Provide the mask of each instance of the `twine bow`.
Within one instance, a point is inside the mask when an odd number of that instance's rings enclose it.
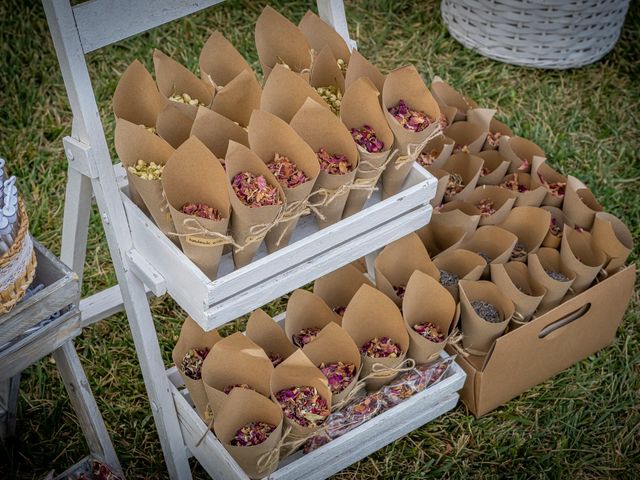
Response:
[[[404,155],[398,156],[394,164],[397,171],[405,165],[415,161],[419,153],[423,150],[427,143],[434,139],[441,134],[442,130],[441,126],[438,124],[436,124],[436,128],[422,141],[420,143],[416,143],[408,144],[406,148],[407,153]]]
[[[462,347],[462,341],[464,336],[460,330],[456,328],[451,334],[447,340],[447,343],[457,350],[464,358],[468,357],[470,353]]]

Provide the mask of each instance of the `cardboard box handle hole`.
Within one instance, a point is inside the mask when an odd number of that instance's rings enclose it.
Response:
[[[545,327],[539,332],[538,337],[542,339],[548,336],[548,335],[564,326],[569,324],[577,320],[583,316],[587,314],[591,307],[591,303],[587,303],[576,310],[562,317],[554,322],[550,324]]]

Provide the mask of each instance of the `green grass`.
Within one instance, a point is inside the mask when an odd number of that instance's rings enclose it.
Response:
[[[386,71],[411,61],[428,78],[438,74],[485,106],[497,108],[516,133],[531,139],[548,152],[552,164],[585,180],[605,207],[628,223],[636,241],[640,241],[640,156],[638,152],[640,93],[640,4],[633,1],[620,42],[604,60],[582,69],[558,72],[524,69],[491,61],[461,47],[447,32],[435,3],[403,0],[347,1],[351,31],[364,55]],[[613,345],[476,421],[462,406],[338,474],[336,479],[470,478],[637,478],[640,467],[640,349],[639,306],[637,291]],[[0,3],[0,155],[7,158],[10,172],[19,176],[19,185],[28,203],[33,235],[59,254],[66,166],[61,139],[71,131],[71,114],[40,2],[34,0],[6,0]],[[128,478],[165,478],[166,471],[126,318],[117,315],[85,330],[75,343]],[[109,141],[112,145],[113,122],[109,101],[122,71],[137,57],[150,69],[153,47],[158,47],[195,70],[199,51],[211,31],[220,28],[257,69],[258,65],[253,39],[253,25],[265,2],[232,1],[89,55],[89,63],[98,101],[106,122]],[[54,365],[48,358],[24,371],[19,408],[20,427],[17,440],[0,449],[0,478],[40,478],[53,467],[59,472],[86,454],[86,446]],[[116,282],[97,212],[92,217],[83,294],[89,294]],[[184,314],[170,298],[160,298],[151,304],[167,366]],[[280,11],[297,22],[313,2],[273,2]],[[267,306],[270,313],[282,309],[283,300]],[[206,473],[194,464],[194,476],[205,479]]]

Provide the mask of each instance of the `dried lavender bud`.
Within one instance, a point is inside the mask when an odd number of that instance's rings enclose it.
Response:
[[[162,172],[164,167],[163,165],[159,165],[154,162],[148,163],[141,159],[139,159],[135,165],[127,167],[127,170],[131,173],[138,176],[143,179],[148,180],[157,180],[161,179]]]
[[[252,422],[248,423],[239,429],[231,440],[229,445],[236,446],[253,446],[258,445],[266,441],[270,434],[275,430],[276,426],[263,422],[260,421],[256,422]]]
[[[482,300],[475,300],[470,303],[472,307],[478,316],[479,316],[484,320],[491,323],[499,323],[501,320],[501,315],[497,308],[493,305],[489,303]]]
[[[491,256],[484,252],[481,251],[476,253],[483,258],[487,263],[487,264],[491,263],[492,259]]]
[[[351,384],[355,376],[356,370],[356,365],[349,363],[338,362],[332,363],[323,363],[320,364],[319,368],[327,379],[332,394],[338,394]]]
[[[339,115],[340,111],[342,98],[342,94],[339,88],[333,85],[326,87],[320,87],[314,88],[318,93],[329,106],[331,110],[335,115]]]
[[[309,180],[305,173],[286,157],[275,153],[274,158],[267,166],[274,175],[283,188],[294,188],[308,181]]]
[[[526,247],[523,243],[519,242],[517,242],[514,246],[510,258],[513,260],[523,258],[527,255],[527,251]]]
[[[510,190],[522,193],[526,192],[530,189],[526,186],[518,182],[518,173],[513,174],[508,176],[506,180],[501,184],[501,186]]]
[[[347,158],[347,157],[341,154],[329,154],[323,147],[316,153],[322,170],[329,174],[336,175],[342,175],[351,171],[352,167]]]
[[[300,348],[314,340],[317,336],[321,329],[316,327],[311,327],[309,328],[305,328],[301,330],[298,334],[292,336],[292,342]]]
[[[569,280],[570,279],[560,272],[555,271],[551,271],[545,270],[548,276],[557,281],[562,282],[568,282]]]
[[[481,214],[483,217],[487,217],[494,214],[497,211],[494,207],[494,203],[492,200],[488,199],[481,199],[476,205],[476,207],[480,210]]]
[[[436,343],[440,343],[445,340],[445,336],[440,331],[437,326],[430,322],[426,322],[422,323],[416,324],[411,327],[419,334],[432,342]]]
[[[399,286],[393,286],[394,291],[397,296],[401,299],[403,298],[406,291],[406,286],[401,285]]]
[[[450,286],[454,286],[458,284],[459,278],[455,273],[449,272],[441,269],[440,274],[440,284],[446,287]]]
[[[341,306],[337,306],[332,308],[332,311],[338,315],[342,317],[344,314],[346,310],[346,307]]]
[[[209,348],[204,348],[196,348],[188,350],[183,357],[180,367],[185,376],[194,380],[201,380],[201,369],[205,359],[209,352]]]
[[[355,128],[350,129],[350,132],[356,144],[368,152],[373,153],[381,152],[384,148],[384,143],[379,139],[377,137],[373,128],[368,125],[364,125],[361,129]]]
[[[393,116],[398,123],[406,129],[415,132],[420,132],[424,130],[436,121],[440,123],[443,129],[448,125],[445,116],[441,115],[440,119],[436,120],[430,117],[424,112],[413,109],[406,104],[404,100],[400,100],[398,104],[388,109],[389,113]]]
[[[279,197],[276,187],[269,185],[264,176],[260,175],[255,175],[249,172],[242,172],[237,174],[233,177],[232,184],[233,189],[236,195],[243,203],[251,208],[255,208],[272,205],[279,205],[283,202]]]
[[[222,216],[218,210],[205,204],[201,203],[187,203],[181,208],[182,213],[196,216],[202,218],[208,219],[214,221],[218,221],[222,220]]]
[[[462,191],[464,187],[462,176],[456,173],[450,173],[449,178],[445,193],[446,197],[451,197]]]
[[[319,393],[315,387],[307,386],[297,386],[281,390],[276,393],[276,400],[280,405],[285,416],[294,421],[303,427],[318,426],[326,419],[330,412],[329,408],[325,399],[321,397]]]
[[[179,94],[175,92],[169,97],[169,100],[176,102],[190,105],[195,106],[206,106],[204,103],[195,98],[192,98],[189,94],[185,93]]]
[[[229,394],[234,388],[241,388],[251,390],[253,390],[253,388],[247,384],[242,383],[242,384],[229,385],[224,388],[223,391],[225,394]]]
[[[558,223],[555,218],[551,217],[549,230],[551,234],[557,237],[561,237],[562,235],[562,231],[559,224]]]
[[[440,153],[435,149],[433,149],[429,152],[421,152],[417,159],[419,164],[424,167],[431,167],[433,163],[438,157]]]
[[[393,342],[390,338],[385,336],[380,338],[375,337],[363,344],[360,350],[361,354],[374,358],[396,358],[400,356],[402,352],[401,346]]]
[[[280,354],[273,352],[271,352],[267,354],[274,367],[275,367],[281,363],[284,359]]]

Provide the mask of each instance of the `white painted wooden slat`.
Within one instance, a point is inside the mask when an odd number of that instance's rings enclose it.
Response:
[[[341,0],[317,0],[317,4],[319,16],[336,30],[344,39],[351,50],[357,48],[356,42],[350,38],[349,34],[347,21],[343,1]]]

